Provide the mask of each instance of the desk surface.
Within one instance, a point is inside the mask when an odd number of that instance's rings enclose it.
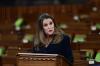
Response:
[[[95,64],[91,64],[88,66],[100,66],[100,63],[96,63]]]

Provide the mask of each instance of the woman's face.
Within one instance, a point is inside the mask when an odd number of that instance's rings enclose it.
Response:
[[[54,23],[52,19],[50,18],[46,18],[48,19],[44,19],[43,22],[43,29],[46,35],[52,35],[54,32]]]

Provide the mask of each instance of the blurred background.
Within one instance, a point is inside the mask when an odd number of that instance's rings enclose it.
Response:
[[[18,53],[23,52],[27,52],[27,53],[31,51],[33,46],[33,41],[36,29],[36,24],[38,17],[41,13],[48,13],[55,17],[55,21],[59,27],[60,28],[64,31],[66,35],[70,36],[71,40],[71,45],[74,57],[74,66],[84,66],[99,65],[100,63],[100,45],[99,47],[100,41],[100,0],[0,0],[0,66],[17,66],[16,62],[18,58],[17,55]],[[22,59],[24,63],[25,58],[22,58]],[[31,58],[27,58],[25,59],[29,59]],[[23,63],[22,66],[24,66]]]
[[[22,5],[27,6],[40,5],[49,5],[47,4],[51,5],[60,4],[66,4],[64,5],[71,4],[82,4],[87,3],[88,0],[0,0],[0,6],[24,6]]]

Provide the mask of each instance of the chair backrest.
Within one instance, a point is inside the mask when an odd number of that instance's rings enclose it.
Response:
[[[96,62],[100,62],[100,52],[97,52],[95,59]],[[99,65],[100,65],[100,64],[99,63]]]

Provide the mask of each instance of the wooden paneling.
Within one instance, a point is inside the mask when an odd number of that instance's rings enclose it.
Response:
[[[93,35],[93,32],[92,32],[90,27],[95,23],[100,23],[100,19],[99,17],[100,13],[99,11],[95,12],[91,11],[92,5],[90,5],[91,3],[96,4],[98,4],[95,6],[99,6],[100,1],[98,0],[90,0],[90,3],[86,5],[56,5],[40,6],[20,7],[0,7],[0,15],[1,13],[0,20],[0,46],[4,46],[7,50],[6,52],[8,55],[8,56],[12,55],[10,56],[15,56],[17,52],[24,52],[28,49],[33,47],[32,43],[28,43],[26,44],[22,43],[22,38],[23,38],[25,34],[34,34],[36,29],[35,30],[36,25],[35,22],[37,21],[38,17],[41,13],[45,13],[43,12],[49,13],[54,16],[55,20],[58,25],[63,24],[64,24],[68,27],[62,30],[66,31],[64,32],[70,34],[70,35],[77,34],[85,34],[87,35],[86,42],[82,43],[74,43],[72,42],[71,44],[74,56],[75,63],[74,64],[75,66],[79,66],[83,64],[83,66],[86,66],[88,63],[80,58],[80,50],[83,49],[91,49],[96,50],[100,49],[99,45],[100,43],[99,38],[100,40],[100,36],[96,34],[94,30],[95,35],[94,33]],[[32,28],[27,29],[23,29],[19,32],[15,31],[14,23],[18,17],[22,17],[26,23],[26,24],[30,26]],[[11,66],[9,65],[13,66],[13,64],[12,63],[8,64],[9,63],[6,63],[2,65],[5,66]],[[79,18],[79,20],[74,20],[73,18],[76,14]],[[87,17],[83,18],[79,17],[83,15],[87,15]]]

